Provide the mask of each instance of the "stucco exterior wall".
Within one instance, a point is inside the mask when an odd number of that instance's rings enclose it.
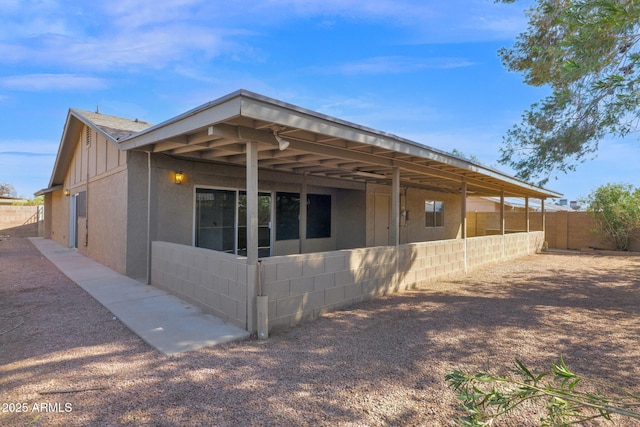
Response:
[[[86,247],[80,241],[78,250],[90,257],[115,270],[122,274],[127,274],[126,262],[127,222],[127,170],[122,170],[111,174],[104,174],[89,181],[87,193],[87,207],[88,235],[86,239]]]
[[[66,247],[70,247],[69,240],[70,221],[69,214],[70,202],[68,197],[64,197],[63,190],[56,190],[51,193],[51,208],[48,212],[45,208],[45,215],[51,217],[51,238]]]
[[[407,216],[400,221],[400,244],[408,243],[452,239],[461,237],[461,195],[450,194],[411,188],[409,189],[401,189],[400,200],[400,209],[407,212]],[[391,187],[383,185],[367,185],[366,214],[366,240],[367,246],[375,246],[375,211],[376,195],[388,195],[391,204]],[[444,227],[426,227],[425,204],[427,200],[444,201]]]
[[[245,169],[242,167],[192,162],[155,155],[152,159],[152,194],[157,194],[152,203],[152,240],[166,241],[186,245],[192,245],[194,237],[194,208],[196,187],[232,190],[243,190],[246,186]],[[259,191],[274,194],[279,191],[301,193],[305,187],[307,193],[332,195],[332,229],[330,238],[306,239],[304,232],[301,239],[278,241],[272,236],[272,247],[274,255],[281,255],[302,252],[316,252],[334,250],[355,245],[364,245],[365,239],[364,217],[366,207],[363,202],[365,195],[364,184],[346,182],[332,179],[272,172],[273,171],[258,171]],[[175,174],[178,170],[184,173],[184,182],[180,185],[175,185]]]
[[[77,137],[74,154],[69,164],[62,188],[47,195],[46,202],[50,196],[51,209],[45,222],[50,222],[50,237],[67,247],[73,246],[74,242],[70,241],[71,204],[74,196],[86,191],[86,216],[78,216],[76,224],[78,251],[122,273],[126,272],[126,254],[127,194],[126,153],[119,151],[117,147],[101,134],[85,126]],[[64,195],[68,190],[69,196]]]
[[[126,224],[125,235],[123,239],[126,245],[126,274],[131,277],[138,278],[147,278],[148,259],[147,255],[148,245],[148,235],[147,224],[148,212],[147,208],[148,194],[148,165],[147,154],[142,152],[128,152],[127,165]]]
[[[362,219],[366,217],[366,191],[354,190],[338,189],[336,195],[336,215],[337,221],[335,221],[336,235],[336,249],[346,249],[357,248],[366,246],[366,222]]]

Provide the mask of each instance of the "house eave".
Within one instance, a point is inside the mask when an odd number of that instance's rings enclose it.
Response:
[[[397,167],[418,175],[423,172],[425,176],[446,181],[447,191],[458,191],[465,181],[479,194],[498,194],[502,192],[507,196],[523,196],[540,198],[561,197],[561,193],[536,186],[497,170],[462,159],[448,153],[398,136],[346,121],[244,90],[239,90],[135,134],[118,140],[119,148],[123,150],[140,150],[173,154],[188,153],[193,158],[201,158],[203,153],[214,151],[212,140],[206,141],[206,130],[215,128],[220,137],[243,144],[249,141],[257,141],[276,150],[265,154],[270,157],[267,162],[275,162],[287,156],[287,152],[278,152],[271,129],[279,127],[287,129],[282,137],[294,143],[289,150],[297,150],[300,156],[293,156],[289,166],[282,163],[276,166],[296,172],[323,173],[320,159],[317,166],[308,164],[294,165],[293,158],[300,158],[304,154],[327,158],[345,155],[355,163],[360,162],[363,166],[352,171],[348,179],[361,179],[358,173],[366,172],[366,164],[383,171],[389,176],[390,168]],[[241,163],[242,147],[235,147],[236,156]],[[215,155],[233,158],[234,152]],[[333,169],[323,172],[337,174],[341,172]]]

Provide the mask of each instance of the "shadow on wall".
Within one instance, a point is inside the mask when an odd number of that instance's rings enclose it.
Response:
[[[0,236],[21,237],[38,237],[39,233],[38,223],[32,223],[30,224],[22,225],[8,228],[0,229]]]

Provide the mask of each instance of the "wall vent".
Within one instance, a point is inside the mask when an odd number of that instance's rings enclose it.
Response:
[[[91,130],[87,125],[86,130],[85,143],[86,147],[89,147],[91,144]]]

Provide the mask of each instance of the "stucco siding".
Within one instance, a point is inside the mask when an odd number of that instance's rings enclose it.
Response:
[[[51,217],[51,238],[66,247],[69,247],[69,234],[70,226],[69,211],[70,203],[69,198],[64,195],[63,190],[56,190],[51,193],[51,208],[48,212],[45,208],[45,215]]]
[[[128,153],[127,183],[126,230],[124,238],[126,243],[126,274],[131,277],[140,278],[147,277],[148,260],[147,255],[148,242],[147,225],[148,177],[147,154],[140,152],[130,152]]]
[[[159,156],[154,156],[152,160],[152,193],[158,195],[152,202],[152,225],[152,239],[187,245],[192,245],[194,237],[194,203],[196,187],[232,190],[243,190],[246,186],[245,169],[241,167],[191,162]],[[277,241],[273,234],[272,242],[273,254],[280,255],[303,252],[317,252],[334,250],[344,245],[348,247],[356,244],[363,245],[365,241],[364,214],[364,185],[356,183],[346,183],[336,180],[279,173],[259,171],[259,191],[271,193],[274,197],[278,191],[301,193],[305,187],[308,194],[327,194],[332,196],[331,237],[325,238],[307,239],[304,232],[305,226],[301,218],[302,239],[286,240]],[[180,185],[175,184],[175,174],[178,170],[184,173],[184,182]],[[271,202],[275,204],[275,196]]]
[[[82,247],[82,243],[79,244],[79,250],[85,253],[90,257],[121,273],[126,275],[127,207],[127,200],[125,196],[127,191],[127,173],[125,169],[117,173],[104,176],[90,181],[87,193],[88,215],[87,219],[89,232],[86,241],[86,249]]]

